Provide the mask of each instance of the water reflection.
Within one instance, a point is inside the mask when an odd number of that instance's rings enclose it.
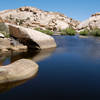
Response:
[[[59,47],[58,48],[56,51],[56,53],[63,53],[61,52],[65,53],[64,52],[69,54],[73,54],[73,53],[81,56],[87,58],[97,59],[100,58],[100,38],[94,37],[85,38],[81,38],[77,37],[77,39],[75,36],[71,37],[67,36],[68,37],[64,36],[61,36],[63,37],[57,36],[59,37],[55,37],[57,41],[56,41]]]
[[[23,58],[30,59],[36,62],[40,61],[47,58],[48,57],[55,51],[55,48],[50,48],[52,49],[40,50],[31,50],[27,52],[12,52],[12,51],[6,54],[1,54],[0,57],[0,65],[2,66],[3,65],[7,65],[13,62]]]
[[[48,57],[52,54],[53,51],[54,53],[55,49],[56,48],[52,48],[52,49],[41,50],[37,50],[25,52],[17,53],[19,52],[10,52],[6,54],[1,54],[0,57],[0,63],[1,67],[2,65],[6,65],[18,60],[24,58],[30,59],[37,62],[47,58]],[[20,81],[16,82],[12,82],[3,84],[0,84],[0,93],[5,92],[11,89],[16,87],[25,83],[29,80],[31,80],[29,79],[27,80]]]
[[[66,36],[59,36],[55,37],[58,46],[57,48],[53,50],[51,49],[44,51],[35,51],[31,53],[13,53],[12,56],[8,56],[7,58],[11,60],[7,60],[7,59],[3,61],[3,59],[5,58],[1,57],[3,62],[12,62],[18,59],[22,58],[26,58],[34,60],[38,62],[39,66],[40,66],[38,75],[35,79],[31,80],[27,83],[23,85],[19,88],[15,88],[11,91],[8,92],[3,95],[0,95],[0,99],[4,100],[4,98],[6,98],[5,100],[14,98],[13,99],[15,100],[16,98],[17,100],[21,98],[24,100],[26,100],[30,99],[34,97],[35,100],[41,100],[41,99],[45,100],[49,100],[49,99],[53,100],[57,100],[61,98],[61,100],[92,100],[92,99],[96,100],[100,100],[99,96],[100,98],[100,38],[91,37],[87,38],[72,37]],[[17,94],[17,98],[15,97]],[[98,99],[95,98],[97,97]],[[80,98],[82,99],[77,99]]]
[[[31,79],[33,79],[37,76],[37,72],[35,76],[30,78],[26,80],[24,80],[13,82],[6,83],[0,84],[0,93],[3,93],[8,91],[11,90],[11,89],[16,87],[22,85],[27,82]]]

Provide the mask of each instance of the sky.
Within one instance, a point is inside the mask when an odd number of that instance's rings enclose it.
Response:
[[[46,11],[50,11],[59,12],[65,14],[65,15],[74,19],[82,21],[87,19],[93,14],[97,12],[100,12],[100,0],[1,0],[0,3],[0,11],[7,9],[14,9],[24,6],[32,6]]]

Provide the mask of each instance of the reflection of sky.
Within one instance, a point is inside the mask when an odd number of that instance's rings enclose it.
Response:
[[[79,56],[84,57],[84,59],[96,59],[100,58],[100,38],[91,38],[93,37],[89,38],[82,38],[82,39],[74,37],[65,37],[65,36],[60,39],[58,38],[60,37],[55,37],[57,41],[56,41],[58,45],[59,43],[57,50],[56,48],[56,53],[68,54],[81,55]]]
[[[4,61],[2,65],[7,65],[11,63],[11,58],[9,57],[7,57]]]

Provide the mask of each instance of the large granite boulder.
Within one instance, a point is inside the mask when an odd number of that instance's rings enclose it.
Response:
[[[91,29],[89,30],[96,28],[100,28],[100,13],[95,13],[97,14],[90,15],[92,16],[88,19],[82,22],[77,26],[77,30],[80,31],[86,29]]]
[[[36,74],[38,71],[38,65],[34,62],[30,60],[22,59],[20,60],[19,60],[9,65],[5,66],[0,66],[0,84],[3,83],[13,82],[27,79],[33,77],[35,74],[36,76]]]
[[[0,38],[0,50],[1,52],[5,52],[9,50],[11,46],[10,44],[10,40],[6,38]]]
[[[56,43],[54,39],[52,39],[54,38],[50,36],[45,34],[38,31],[27,28],[25,28],[23,27],[10,24],[8,24],[9,28],[9,31],[11,35],[12,36],[19,39],[21,42],[26,42],[27,43],[26,41],[31,40],[31,43],[28,43],[29,44],[27,45],[32,45],[32,41],[34,45],[35,43],[40,49],[44,49],[56,47]]]
[[[23,7],[13,10],[8,10],[2,11],[1,10],[0,15],[4,21],[10,23],[22,26],[31,28],[35,28],[40,27],[38,28],[48,29],[48,28],[52,30],[55,29],[59,31],[59,29],[62,30],[68,28],[70,26],[74,27],[72,28],[76,28],[76,27],[80,22],[68,17],[63,14],[56,12],[52,12],[44,11],[40,9],[38,9],[34,7]]]

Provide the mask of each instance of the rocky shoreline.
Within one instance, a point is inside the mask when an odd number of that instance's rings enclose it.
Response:
[[[19,51],[20,50],[26,50],[30,48],[30,47],[40,49],[44,49],[49,48],[56,47],[56,45],[55,40],[50,36],[44,34],[55,35],[74,35],[77,33],[81,34],[82,35],[88,35],[87,33],[91,34],[92,33],[88,30],[93,30],[92,32],[95,32],[96,35],[100,35],[98,34],[100,33],[96,34],[99,30],[94,30],[96,28],[100,29],[100,14],[99,12],[95,14],[91,15],[91,16],[88,20],[81,22],[68,17],[63,14],[55,12],[49,12],[38,9],[34,7],[29,7],[25,6],[27,7],[22,7],[17,9],[0,11],[0,41],[2,41],[0,45],[0,51],[5,52],[6,52],[9,50]],[[3,43],[4,41],[4,45]],[[7,43],[7,47],[6,45]]]
[[[63,14],[55,12],[51,12],[45,11],[32,7],[22,7],[17,9],[11,10],[0,11],[0,53],[5,53],[11,51],[23,52],[23,50],[34,49],[44,50],[45,49],[55,48],[57,46],[54,38],[51,36],[49,35],[76,35],[77,32],[79,34],[81,31],[81,35],[87,35],[87,33],[92,34],[94,31],[94,35],[100,36],[100,13],[93,14],[88,20],[81,22],[68,17]],[[35,75],[38,71],[38,66],[34,61],[23,59],[17,61],[16,62],[6,66],[0,66],[0,83],[13,82],[23,80],[31,77]],[[18,72],[18,76],[17,74]]]

